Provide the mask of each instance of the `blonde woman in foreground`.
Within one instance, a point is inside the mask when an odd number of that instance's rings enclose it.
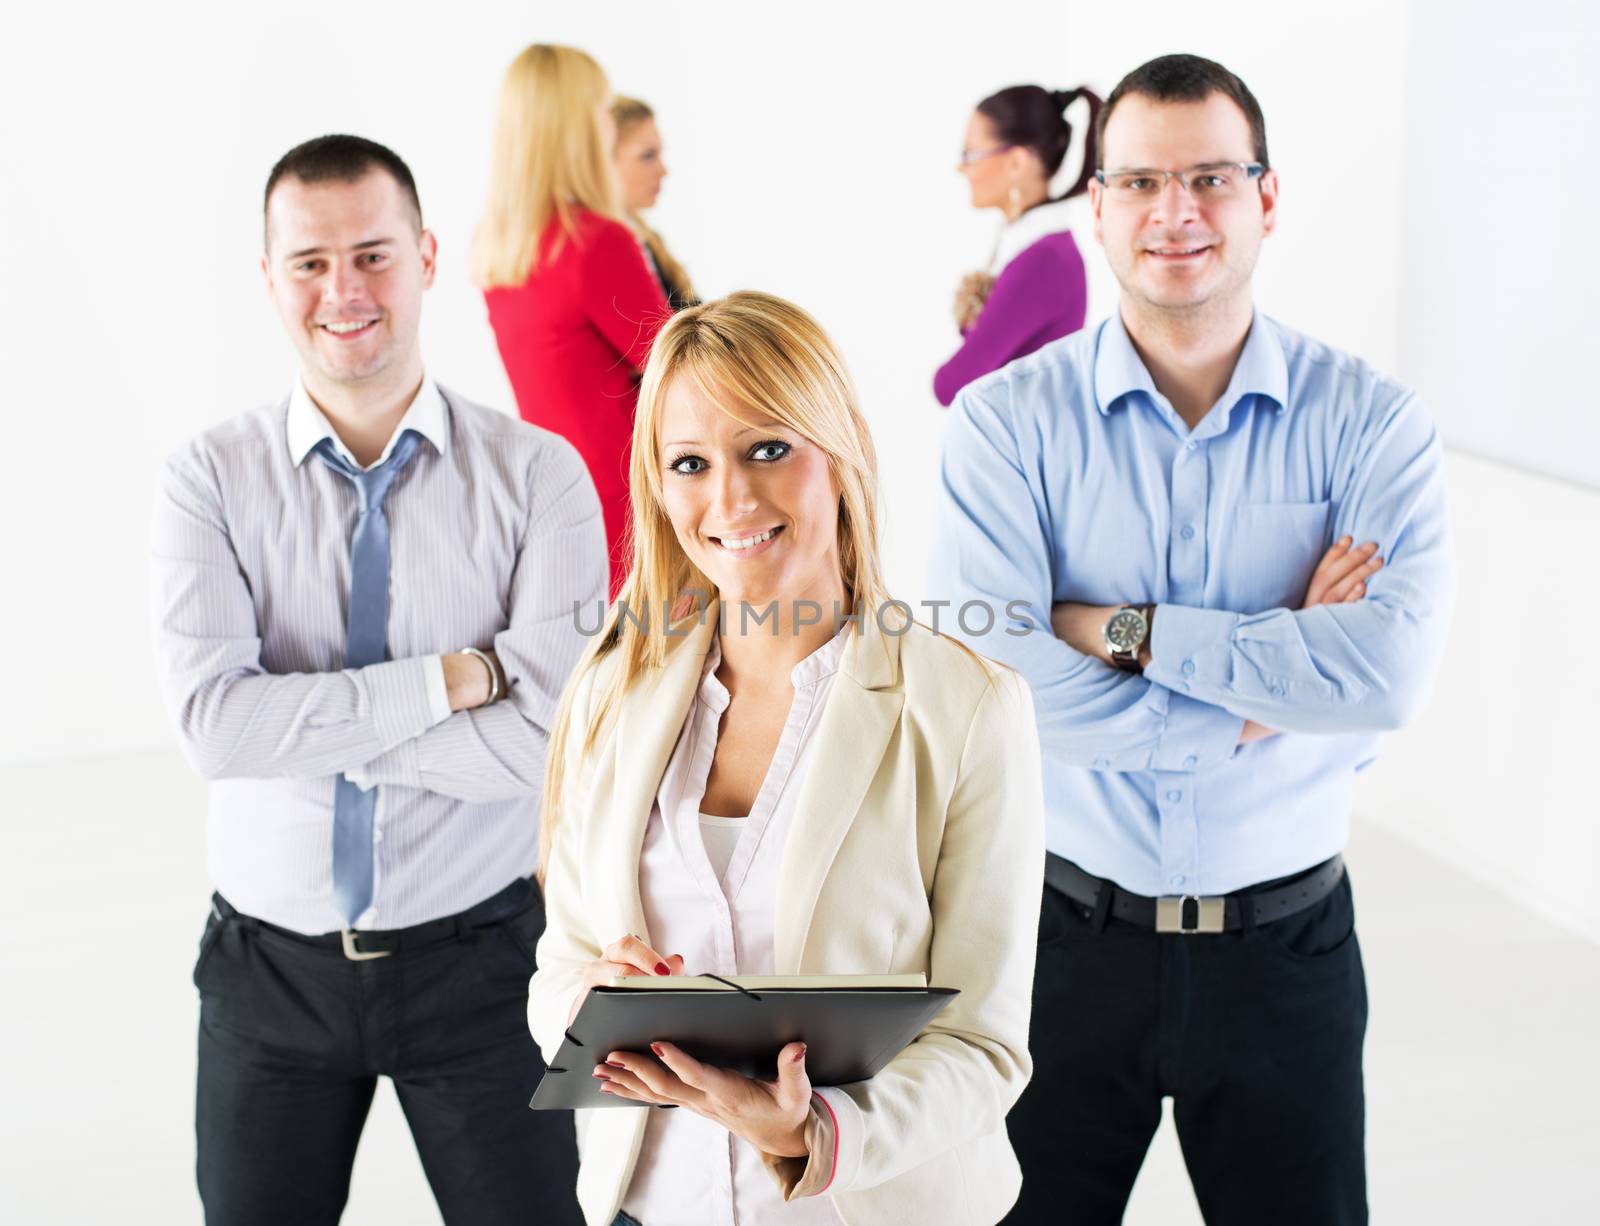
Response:
[[[1031,695],[1018,677],[904,617],[885,591],[879,563],[874,448],[837,349],[808,314],[774,296],[744,292],[678,313],[658,335],[642,384],[632,449],[633,560],[619,599],[568,686],[552,737],[543,832],[548,919],[529,993],[530,1028],[548,1058],[588,989],[620,975],[924,973],[932,985],[960,989],[951,1006],[872,1080],[831,1089],[810,1086],[803,1043],[785,1046],[768,1081],[699,1064],[663,1037],[650,1053],[612,1053],[593,1072],[620,1098],[683,1109],[580,1111],[579,1199],[589,1226],[761,1223],[996,1223],[1015,1200],[1021,1180],[1003,1120],[1031,1073],[1026,1043],[1043,858],[1040,766]],[[662,609],[685,613],[696,590],[710,599],[667,630]]]
[[[612,102],[612,114],[617,133],[613,155],[625,217],[638,236],[644,255],[673,310],[696,304],[698,300],[686,270],[670,251],[659,234],[644,221],[642,213],[656,204],[667,169],[663,155],[663,142],[652,107],[637,99],[617,95]]]

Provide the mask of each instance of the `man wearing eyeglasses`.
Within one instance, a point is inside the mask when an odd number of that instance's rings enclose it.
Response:
[[[945,444],[931,586],[952,601],[1027,602],[1030,614],[973,642],[1026,674],[1036,695],[1045,761],[1049,846],[1031,1039],[1035,1075],[1008,1123],[1025,1175],[1013,1222],[1117,1223],[1169,1096],[1188,1168],[1207,1221],[1298,1225],[1366,1222],[1362,1048],[1368,1006],[1343,850],[1355,774],[1376,757],[1380,733],[1406,723],[1424,702],[1440,655],[1454,586],[1438,437],[1414,394],[1356,360],[1256,312],[1250,283],[1262,240],[1276,227],[1279,189],[1257,100],[1232,72],[1204,58],[1174,54],[1138,67],[1111,92],[1100,119],[1101,167],[1090,190],[1097,234],[1122,290],[1117,314],[974,383],[961,394]]]

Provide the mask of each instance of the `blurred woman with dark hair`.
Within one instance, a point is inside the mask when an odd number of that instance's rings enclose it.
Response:
[[[958,350],[935,374],[934,391],[941,404],[948,406],[965,384],[1084,326],[1087,294],[1084,263],[1065,219],[1067,201],[1085,192],[1095,166],[1095,127],[1101,99],[1085,86],[1071,91],[1049,91],[1033,84],[1007,88],[980,102],[969,122],[959,168],[968,180],[973,207],[999,209],[1006,219],[987,270],[966,275],[956,294],[954,315],[964,341]],[[1081,98],[1088,104],[1082,167],[1073,184],[1057,197],[1049,189],[1064,161],[1074,132],[1064,113]]]
[[[642,212],[654,206],[668,171],[663,158],[662,140],[653,109],[643,101],[619,95],[613,98],[612,111],[617,133],[613,152],[624,217],[637,235],[644,254],[673,310],[695,305],[698,300],[686,269],[674,256],[658,233],[643,220]]]

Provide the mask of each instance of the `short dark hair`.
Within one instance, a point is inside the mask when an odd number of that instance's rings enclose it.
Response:
[[[1096,164],[1095,153],[1096,121],[1102,102],[1087,86],[1068,91],[1052,91],[1036,85],[1019,85],[1004,89],[984,99],[975,109],[992,123],[998,137],[1004,144],[1032,150],[1042,163],[1047,182],[1058,173],[1070,144],[1073,129],[1065,118],[1064,111],[1079,98],[1087,99],[1089,107],[1089,127],[1082,169],[1077,179],[1058,199],[1066,199],[1081,194],[1086,188]]]
[[[1222,93],[1241,108],[1250,126],[1254,148],[1254,160],[1269,168],[1264,118],[1259,103],[1241,79],[1219,63],[1192,54],[1170,54],[1150,60],[1127,74],[1112,90],[1098,116],[1097,145],[1097,168],[1103,169],[1104,131],[1113,110],[1125,95],[1138,94],[1163,102],[1204,102],[1212,93]]]
[[[388,147],[362,137],[345,134],[330,134],[317,137],[297,145],[282,156],[269,173],[263,197],[264,216],[274,190],[281,181],[287,178],[310,184],[332,181],[355,182],[374,170],[385,172],[393,178],[408,198],[413,208],[418,229],[422,228],[422,213],[419,196],[413,175],[404,161]]]

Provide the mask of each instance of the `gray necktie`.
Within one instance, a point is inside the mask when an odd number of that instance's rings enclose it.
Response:
[[[351,577],[348,604],[345,668],[359,668],[385,660],[389,598],[390,552],[389,525],[382,506],[390,486],[416,453],[420,436],[407,429],[383,464],[371,471],[360,470],[336,453],[331,439],[324,439],[317,447],[318,458],[353,482],[361,505],[351,542]],[[336,784],[332,847],[332,899],[347,928],[369,907],[373,894],[373,834],[376,788],[363,791],[341,773]]]

